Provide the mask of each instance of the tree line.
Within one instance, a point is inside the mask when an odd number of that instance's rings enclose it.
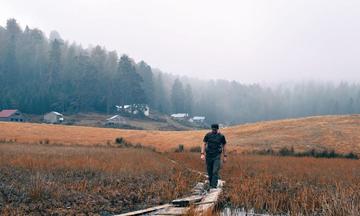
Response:
[[[113,113],[115,105],[138,104],[149,104],[153,109],[164,110],[168,108],[168,98],[163,97],[166,90],[163,86],[163,82],[161,74],[154,75],[150,66],[143,61],[137,63],[127,55],[118,56],[117,51],[109,51],[99,46],[83,48],[75,43],[64,41],[56,31],[51,32],[48,39],[41,30],[26,27],[23,31],[14,19],[9,19],[5,28],[0,26],[0,80],[1,84],[0,103],[0,108],[17,108],[27,113],[40,114],[52,110],[69,113],[84,112],[98,112]]]
[[[279,85],[268,87],[257,84],[243,84],[237,81],[217,80],[200,80],[172,75],[153,68],[144,61],[136,62],[127,55],[120,55],[115,51],[109,51],[100,46],[84,48],[80,45],[63,40],[58,32],[52,31],[48,38],[40,29],[32,29],[27,26],[23,30],[15,19],[9,19],[5,27],[0,26],[0,109],[16,108],[26,113],[41,114],[53,110],[66,113],[88,112],[113,113],[115,105],[136,104],[149,105],[151,109],[165,114],[182,113],[205,116],[209,122],[218,122],[230,124],[315,115],[360,113],[360,84],[343,82],[339,84],[312,82]]]

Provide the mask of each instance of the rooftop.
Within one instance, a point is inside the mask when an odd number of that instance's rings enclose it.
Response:
[[[2,110],[0,113],[0,118],[4,118],[9,117],[18,111],[19,110],[13,109],[9,110]]]
[[[177,114],[172,114],[171,117],[176,118],[183,118],[188,117],[188,113],[175,113]]]
[[[193,120],[205,120],[205,117],[203,116],[195,116],[194,115]]]
[[[54,111],[50,112],[56,115],[61,116],[62,116],[62,114],[58,112]]]

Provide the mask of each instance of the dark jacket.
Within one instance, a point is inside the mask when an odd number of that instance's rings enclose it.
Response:
[[[206,149],[206,153],[207,157],[211,157],[220,155],[222,151],[223,147],[226,143],[226,140],[224,135],[220,133],[216,133],[210,132],[206,134],[203,140],[206,144],[207,142]]]

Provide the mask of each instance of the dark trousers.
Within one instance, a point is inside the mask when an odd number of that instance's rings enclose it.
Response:
[[[212,188],[216,188],[218,183],[220,166],[221,166],[221,155],[216,155],[218,156],[207,156],[206,158],[206,162],[208,177],[211,189]]]

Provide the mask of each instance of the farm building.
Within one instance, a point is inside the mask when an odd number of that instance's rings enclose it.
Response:
[[[195,123],[200,124],[204,123],[206,118],[203,116],[196,116],[192,117],[189,121]]]
[[[10,109],[12,110],[2,110],[0,113],[0,121],[7,121],[18,122],[22,122],[26,121],[26,119],[20,111],[15,109]]]
[[[52,112],[46,113],[44,116],[44,122],[49,123],[55,124],[56,123],[62,123],[64,121],[64,117],[63,114],[53,111]]]
[[[106,123],[104,124],[109,125],[123,125],[127,123],[125,119],[121,116],[119,115],[115,115],[111,117],[107,119],[106,118]]]
[[[117,105],[115,106],[118,112],[120,112],[124,111],[130,114],[138,115],[141,111],[144,116],[149,116],[150,114],[150,109],[148,105],[144,104],[134,104],[132,105],[125,105],[121,106]]]
[[[174,119],[179,120],[185,120],[189,118],[189,114],[187,113],[175,113],[177,114],[173,114],[170,116]]]

